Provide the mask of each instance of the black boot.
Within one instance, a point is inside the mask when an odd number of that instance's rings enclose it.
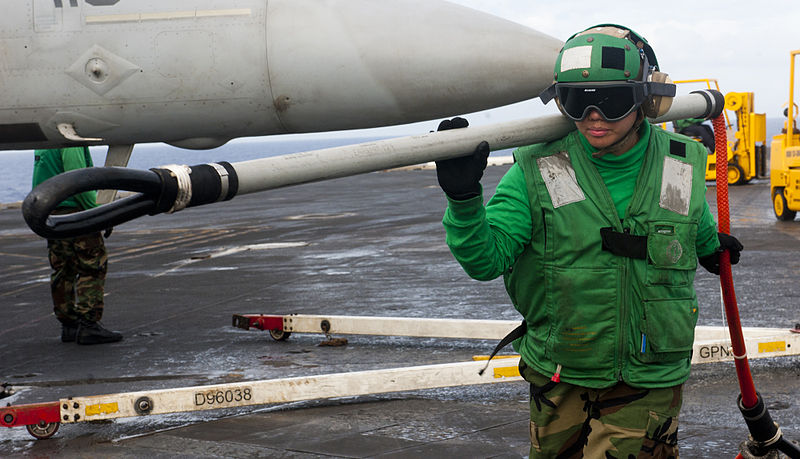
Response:
[[[61,341],[65,343],[70,342],[75,342],[77,333],[78,323],[77,321],[73,322],[62,322],[62,326]]]
[[[97,344],[121,341],[123,337],[120,333],[108,330],[102,326],[99,322],[95,322],[81,319],[78,325],[76,336],[76,340],[78,344]]]

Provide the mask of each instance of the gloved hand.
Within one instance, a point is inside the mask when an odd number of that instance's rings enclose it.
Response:
[[[471,154],[461,157],[446,160],[436,161],[437,177],[441,188],[452,200],[465,200],[480,195],[480,180],[487,165],[487,161],[490,151],[488,142],[482,141]],[[460,116],[449,120],[443,120],[439,125],[437,130],[442,131],[452,129],[464,128],[468,126],[468,121]]]
[[[738,263],[740,258],[740,253],[743,249],[742,244],[733,236],[721,232],[717,234],[720,244],[719,249],[715,252],[699,259],[699,263],[708,271],[719,276],[720,270],[720,253],[725,250],[729,250],[730,256],[730,262],[732,266]]]

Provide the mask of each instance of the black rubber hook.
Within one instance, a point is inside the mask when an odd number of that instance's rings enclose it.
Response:
[[[156,172],[149,170],[141,170],[118,167],[97,167],[69,171],[46,180],[29,193],[22,204],[22,213],[27,224],[36,234],[49,239],[61,239],[104,230],[147,214],[154,213],[162,188],[162,180]],[[100,189],[112,189],[138,192],[140,193],[91,209],[65,215],[50,215],[62,201],[78,193]]]

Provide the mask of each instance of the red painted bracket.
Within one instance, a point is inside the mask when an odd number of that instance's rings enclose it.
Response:
[[[40,425],[60,422],[60,412],[59,401],[42,403],[15,405],[12,406],[0,407],[0,426],[9,427],[35,425]]]
[[[283,331],[283,316],[279,315],[247,314],[233,314],[233,326],[239,328],[246,330],[253,328],[260,330],[267,331],[274,330],[279,331]]]

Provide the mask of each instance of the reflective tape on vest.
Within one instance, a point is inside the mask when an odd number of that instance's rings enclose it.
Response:
[[[672,211],[681,215],[688,216],[691,198],[693,168],[692,164],[687,163],[668,156],[665,156],[664,160],[661,191],[659,205],[661,208]]]
[[[562,151],[556,154],[540,158],[536,160],[545,184],[551,199],[553,207],[557,208],[570,203],[582,201],[586,199],[584,192],[577,183],[576,175],[570,160],[569,155],[566,151]]]

